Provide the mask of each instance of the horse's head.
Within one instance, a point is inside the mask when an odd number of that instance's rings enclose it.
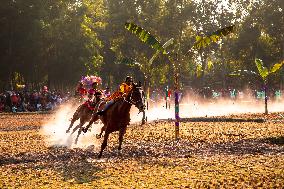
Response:
[[[142,90],[140,82],[139,84],[137,84],[133,83],[133,87],[131,92],[130,93],[129,97],[129,101],[138,108],[140,112],[144,111],[145,110],[144,99],[144,91]]]

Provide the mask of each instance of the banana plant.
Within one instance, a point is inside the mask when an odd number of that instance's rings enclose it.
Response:
[[[161,53],[168,56],[168,58],[173,65],[174,69],[175,77],[175,119],[176,117],[175,126],[175,138],[178,139],[179,137],[179,114],[178,91],[177,68],[171,59],[166,50],[166,48],[172,44],[173,44],[174,40],[173,38],[172,38],[162,45],[157,39],[146,30],[141,27],[136,25],[137,24],[129,23],[125,23],[125,28],[129,31],[134,34],[143,42],[147,44],[156,50],[156,51],[150,59],[149,62],[150,66],[151,66],[155,58]],[[144,118],[144,113],[143,116]]]
[[[202,54],[202,50],[206,49],[206,47],[207,47],[213,43],[215,43],[222,39],[224,37],[234,32],[236,28],[235,24],[230,26],[226,27],[213,32],[209,34],[204,36],[198,35],[195,38],[195,42],[191,48],[190,48],[186,54],[186,55],[192,50],[198,50],[198,52]],[[204,74],[204,70],[199,68],[200,66],[201,65],[197,65],[197,74],[198,76],[202,76]],[[205,64],[205,61],[202,61],[202,64]],[[212,61],[211,64],[212,66]]]
[[[168,55],[168,59],[172,62],[173,62],[165,49],[170,45],[172,44],[174,40],[172,39],[169,40],[163,45],[152,35],[146,30],[141,27],[136,25],[137,24],[129,23],[125,23],[125,28],[129,31],[134,34],[143,42],[147,44],[157,51],[156,52],[152,57],[150,60],[150,64],[152,64],[154,60],[158,55],[161,51],[162,54]],[[209,35],[204,37],[200,36],[196,36],[196,41],[192,47],[193,48],[190,49],[195,48],[199,49],[204,48],[209,45],[213,42],[216,42],[221,39],[221,37],[225,36],[232,32],[235,28],[235,26],[234,25],[216,31]],[[175,76],[175,90],[175,113],[176,123],[175,121],[176,129],[176,139],[178,138],[179,118],[178,88],[179,84],[178,79],[177,66],[173,64]]]
[[[273,73],[277,72],[283,66],[284,62],[284,61],[275,64],[270,68],[265,67],[262,60],[260,59],[255,59],[255,63],[258,70],[259,75],[262,79],[264,84],[265,100],[265,114],[268,114],[268,109],[267,105],[268,101],[267,92],[267,85],[268,77]]]

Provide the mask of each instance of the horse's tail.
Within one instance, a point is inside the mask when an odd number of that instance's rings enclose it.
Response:
[[[83,104],[79,105],[79,106],[76,110],[73,116],[73,117],[76,116],[76,117],[79,116],[80,118],[80,114],[83,112],[84,108],[84,106],[86,105]]]

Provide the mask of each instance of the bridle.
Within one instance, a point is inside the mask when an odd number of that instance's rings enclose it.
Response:
[[[138,103],[142,102],[143,104],[143,97],[141,97],[141,100],[135,101],[134,102],[132,95],[133,97],[134,89],[132,89],[130,93],[127,97],[123,98],[125,99],[123,100],[131,105],[137,106]],[[135,88],[140,90],[142,88]],[[139,113],[143,111],[139,110]]]

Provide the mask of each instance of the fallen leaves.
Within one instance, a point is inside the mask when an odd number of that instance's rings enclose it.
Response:
[[[48,119],[53,115],[34,114],[30,115],[0,115],[0,188],[126,188],[252,188],[256,187],[265,188],[281,188],[284,184],[284,147],[283,143],[284,129],[283,124],[271,121],[265,123],[211,122],[205,123],[201,122],[187,123],[182,123],[180,127],[181,140],[174,141],[174,125],[166,122],[151,123],[143,126],[135,125],[129,126],[125,136],[121,152],[117,152],[118,138],[117,133],[111,134],[108,146],[103,155],[103,159],[96,161],[97,150],[69,149],[65,147],[50,147],[45,144],[44,139],[39,130],[44,120]],[[262,118],[263,114],[245,114],[238,116],[228,116],[236,118]],[[264,118],[270,120],[280,119],[279,114],[271,114]]]

